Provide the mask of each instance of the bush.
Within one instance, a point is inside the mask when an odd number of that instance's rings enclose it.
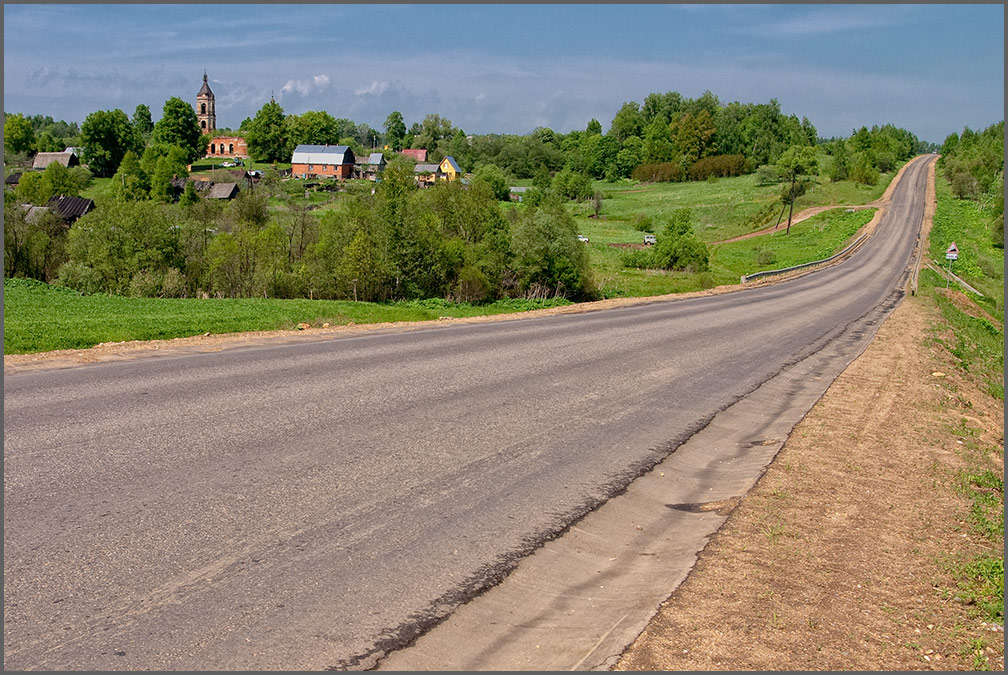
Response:
[[[691,180],[700,181],[712,178],[737,176],[748,172],[748,162],[744,156],[740,154],[722,155],[702,158],[690,166],[689,175]]]
[[[761,165],[756,171],[756,178],[757,184],[763,186],[778,183],[782,181],[782,177],[778,169],[775,165]]]
[[[637,214],[634,219],[633,223],[634,227],[637,231],[650,233],[654,233],[654,226],[652,218],[644,214]]]
[[[755,260],[756,264],[762,267],[774,264],[777,260],[775,252],[773,250],[760,247],[755,247],[756,253]]]
[[[633,170],[631,174],[632,179],[641,182],[681,182],[684,178],[683,170],[680,164],[672,162],[666,162],[662,163],[648,163],[642,164]]]

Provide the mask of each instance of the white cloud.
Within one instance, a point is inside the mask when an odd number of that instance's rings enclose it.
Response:
[[[381,95],[388,89],[389,83],[385,81],[380,81],[374,80],[368,87],[357,89],[353,92],[356,96],[371,95]]]
[[[296,92],[302,96],[307,96],[310,94],[326,89],[329,85],[330,80],[328,76],[323,74],[311,76],[311,80],[290,79],[281,87],[280,91],[281,95],[290,94]]]

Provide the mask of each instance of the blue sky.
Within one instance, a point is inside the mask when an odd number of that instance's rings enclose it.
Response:
[[[274,96],[288,114],[320,109],[379,129],[390,111],[401,111],[408,125],[436,112],[469,133],[527,133],[539,125],[565,133],[597,118],[606,129],[623,102],[642,102],[649,92],[677,91],[693,99],[709,89],[723,102],[765,103],[776,97],[785,113],[808,117],[824,137],[849,135],[858,126],[891,123],[914,132],[922,140],[941,142],[949,133],[985,127],[1004,118],[1004,5],[287,5],[87,5],[4,5],[4,112],[38,114],[80,123],[89,112],[119,108],[131,115],[138,103],[149,105],[156,120],[166,99],[175,95],[193,104],[205,69],[216,97],[218,126],[236,127]]]

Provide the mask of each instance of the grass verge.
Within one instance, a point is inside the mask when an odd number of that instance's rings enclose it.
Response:
[[[383,304],[345,301],[258,299],[189,299],[133,298],[105,295],[83,295],[73,290],[26,279],[4,279],[4,354],[32,353],[62,349],[84,349],[101,343],[140,340],[167,339],[204,334],[295,329],[299,323],[339,325],[432,320],[443,316],[463,317],[514,312],[568,304],[566,300],[546,301],[505,300],[483,306],[434,300]]]

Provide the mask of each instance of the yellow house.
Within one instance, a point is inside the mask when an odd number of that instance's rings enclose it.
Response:
[[[452,156],[447,156],[442,161],[439,166],[440,173],[443,174],[445,180],[450,181],[456,180],[458,178],[462,176],[462,171]]]

